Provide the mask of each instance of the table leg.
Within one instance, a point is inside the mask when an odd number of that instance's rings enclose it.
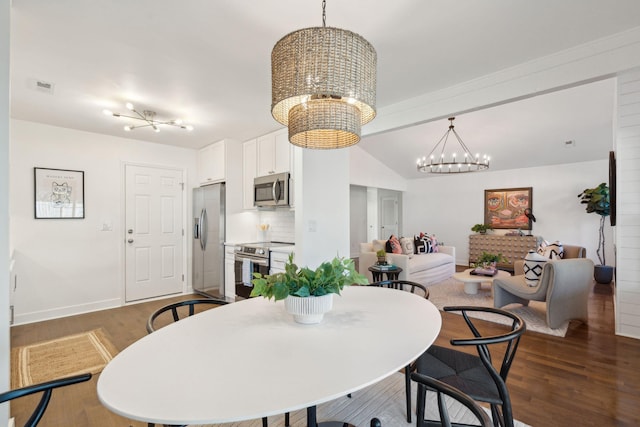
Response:
[[[464,285],[464,292],[467,294],[477,294],[479,289],[480,283],[478,282],[465,282]]]

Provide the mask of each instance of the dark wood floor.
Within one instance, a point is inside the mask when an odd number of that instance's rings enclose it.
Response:
[[[594,285],[589,302],[589,325],[572,321],[566,337],[562,338],[529,332],[523,337],[508,380],[508,385],[512,396],[515,418],[533,426],[640,426],[640,340],[614,336],[613,304],[610,286]],[[118,349],[123,349],[146,334],[145,325],[148,317],[155,309],[171,301],[190,297],[180,297],[150,302],[43,322],[13,327],[11,332],[12,346],[18,346],[102,327]],[[99,403],[95,392],[97,375],[91,381],[56,391],[41,426],[147,426],[142,423],[135,423],[112,414]],[[468,335],[466,326],[460,316],[443,312],[443,327],[437,343],[446,346],[450,338]],[[24,423],[31,399],[25,398],[12,404],[12,414],[17,417],[17,426]],[[494,324],[486,324],[487,329],[500,328]]]

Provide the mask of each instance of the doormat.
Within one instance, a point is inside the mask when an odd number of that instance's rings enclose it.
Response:
[[[14,348],[11,352],[11,381],[13,389],[65,377],[87,373],[95,374],[101,372],[106,365],[118,352],[111,342],[107,339],[103,329],[96,329],[91,331],[62,337],[52,340],[39,342],[34,344]]]

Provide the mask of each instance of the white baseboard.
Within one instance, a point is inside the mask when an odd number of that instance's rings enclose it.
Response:
[[[116,298],[117,299],[112,299],[77,305],[57,308],[49,310],[27,313],[15,314],[13,326],[48,320],[80,314],[107,309],[119,307],[123,305],[120,299]]]
[[[15,427],[15,418],[10,418],[8,421],[8,427]]]

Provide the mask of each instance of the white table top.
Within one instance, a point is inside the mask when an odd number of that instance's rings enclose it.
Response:
[[[197,424],[230,422],[263,417],[305,408],[332,400],[370,385],[401,369],[420,355],[433,343],[441,328],[441,315],[432,303],[414,294],[386,288],[352,286],[344,289],[342,296],[334,296],[333,310],[325,315],[322,323],[315,325],[298,325],[285,310],[283,302],[255,298],[212,309],[164,327],[138,341],[117,355],[100,374],[97,390],[100,401],[111,411],[131,419],[162,424]]]

